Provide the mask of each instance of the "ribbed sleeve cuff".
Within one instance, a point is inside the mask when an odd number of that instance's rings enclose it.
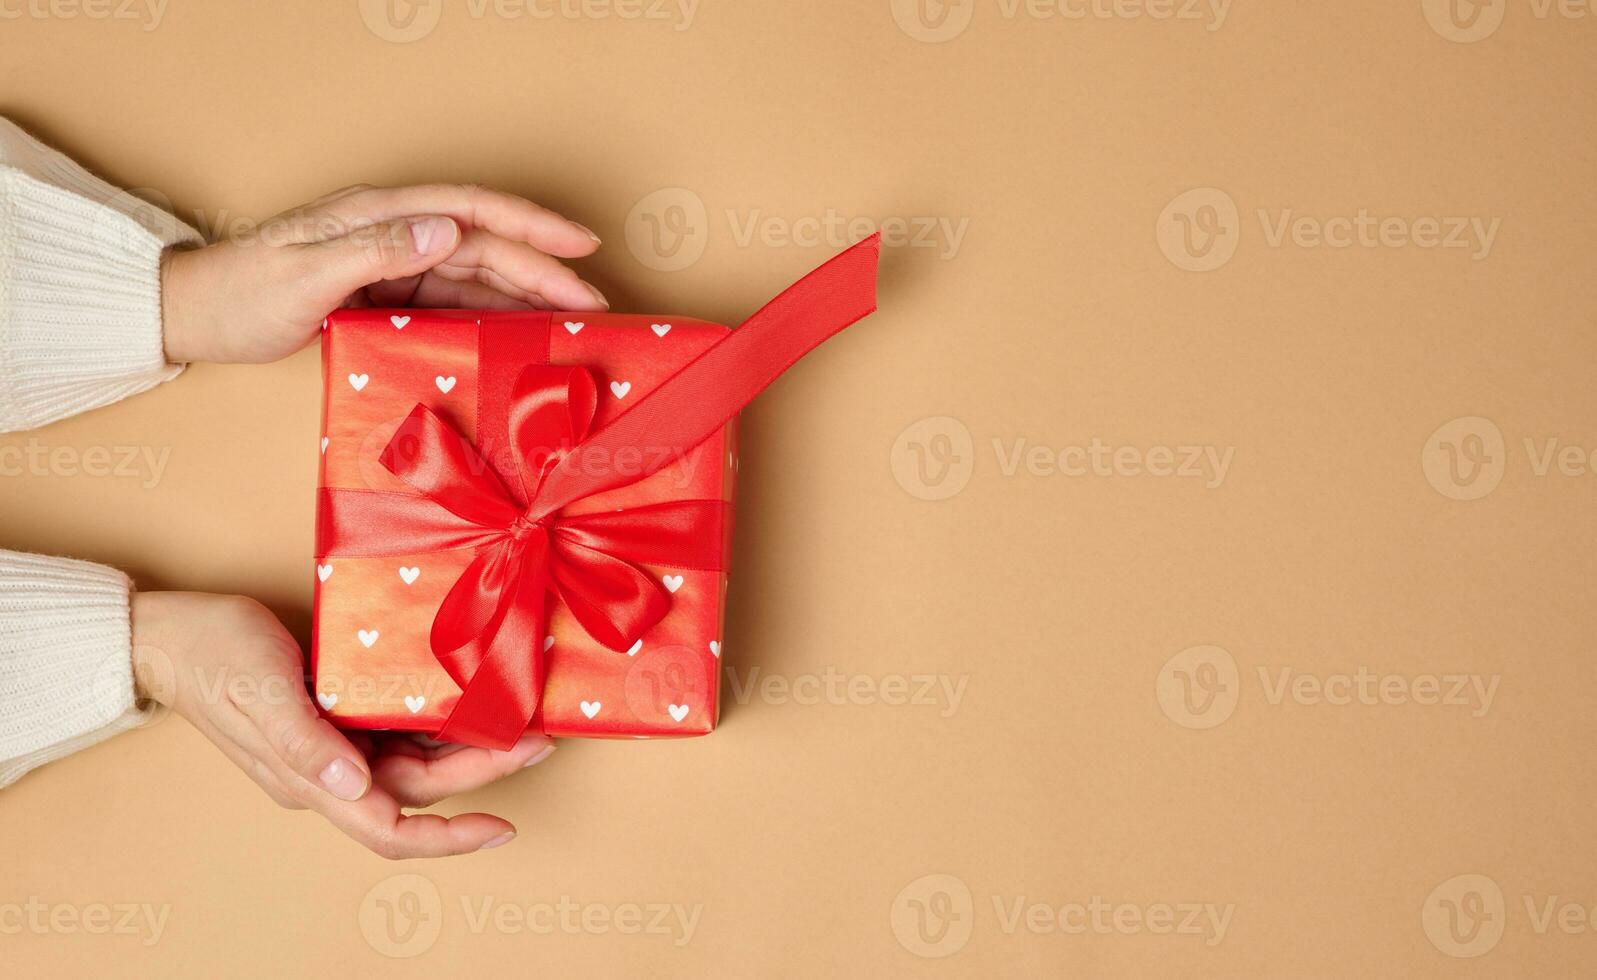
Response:
[[[135,701],[131,661],[130,580],[118,570],[80,561],[0,551],[0,788],[32,769],[141,724],[148,715]]]
[[[0,119],[0,210],[0,430],[23,430],[114,402],[174,377],[182,369],[166,362],[162,339],[160,260],[167,246],[202,243],[198,233],[159,208],[106,184]]]

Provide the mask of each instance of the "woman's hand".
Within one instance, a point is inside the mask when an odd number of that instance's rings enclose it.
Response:
[[[266,221],[249,237],[237,237],[196,250],[170,252],[162,259],[162,299],[165,349],[170,362],[269,362],[295,353],[315,338],[327,313],[346,306],[601,310],[609,308],[601,293],[557,260],[591,255],[600,242],[588,228],[514,195],[474,186],[446,185],[381,188],[360,185],[342,190]]]
[[[447,796],[479,787],[544,760],[555,746],[546,736],[526,736],[508,752],[423,742],[409,736],[340,732],[317,714],[306,689],[301,649],[275,617],[259,603],[244,597],[172,592],[136,593],[132,605],[134,671],[140,697],[158,701],[180,713],[283,807],[316,810],[340,829],[381,856],[394,859],[466,853],[507,843],[516,833],[511,823],[489,814],[469,813],[447,818],[432,814],[405,815],[400,808],[427,807]]]

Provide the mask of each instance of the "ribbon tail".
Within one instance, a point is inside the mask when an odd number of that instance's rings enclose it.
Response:
[[[526,517],[537,521],[581,498],[641,480],[672,459],[680,458],[721,428],[766,387],[813,348],[876,309],[876,276],[881,237],[877,233],[839,254],[798,281],[624,413],[572,450],[572,465],[559,466],[547,477]],[[585,457],[607,462],[626,447],[661,447],[672,451],[656,454],[652,463],[633,471],[606,465],[584,465]]]
[[[527,552],[504,557],[504,565],[514,576],[503,594],[501,603],[481,633],[453,651],[434,648],[435,655],[449,669],[452,659],[458,669],[468,660],[475,661],[457,702],[436,737],[441,740],[507,751],[525,733],[538,709],[545,675],[543,639],[546,629],[546,595],[548,587],[547,539],[525,546]],[[435,620],[435,645],[441,633]]]

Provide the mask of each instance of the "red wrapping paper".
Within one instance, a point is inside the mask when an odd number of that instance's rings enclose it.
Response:
[[[325,715],[343,728],[409,730],[502,749],[527,729],[557,736],[640,737],[706,734],[715,726],[736,459],[736,411],[813,347],[873,310],[878,239],[874,236],[830,261],[785,291],[736,330],[700,320],[586,313],[393,310],[339,310],[325,324],[323,421],[312,661],[316,699]]]
[[[320,486],[419,495],[379,463],[379,455],[416,403],[425,404],[472,440],[477,429],[479,335],[483,316],[511,328],[533,330],[549,320],[550,363],[587,365],[598,382],[597,425],[606,423],[716,341],[728,328],[699,320],[593,313],[480,314],[463,311],[403,310],[346,310],[331,315],[323,339],[324,407]],[[461,550],[370,558],[324,557],[318,560],[313,655],[316,692],[325,714],[343,728],[438,732],[461,691],[437,662],[427,642],[435,613],[474,552]],[[647,569],[673,587],[671,613],[645,635],[636,654],[621,656],[592,639],[559,602],[550,606],[544,694],[532,727],[554,736],[618,737],[704,734],[714,728],[717,714],[720,641],[727,574],[654,566]],[[736,465],[734,425],[637,483],[573,503],[572,513],[595,513],[671,500],[732,498]]]

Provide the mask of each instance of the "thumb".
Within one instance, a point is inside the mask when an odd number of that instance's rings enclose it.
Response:
[[[371,783],[369,768],[362,754],[328,721],[317,714],[307,698],[303,701],[293,698],[283,703],[246,706],[245,712],[283,766],[342,800],[353,801],[364,796]]]
[[[341,296],[377,282],[420,275],[440,263],[455,251],[461,239],[460,229],[453,219],[443,216],[415,216],[370,225],[353,231],[344,236],[305,246],[310,251],[314,278]]]

